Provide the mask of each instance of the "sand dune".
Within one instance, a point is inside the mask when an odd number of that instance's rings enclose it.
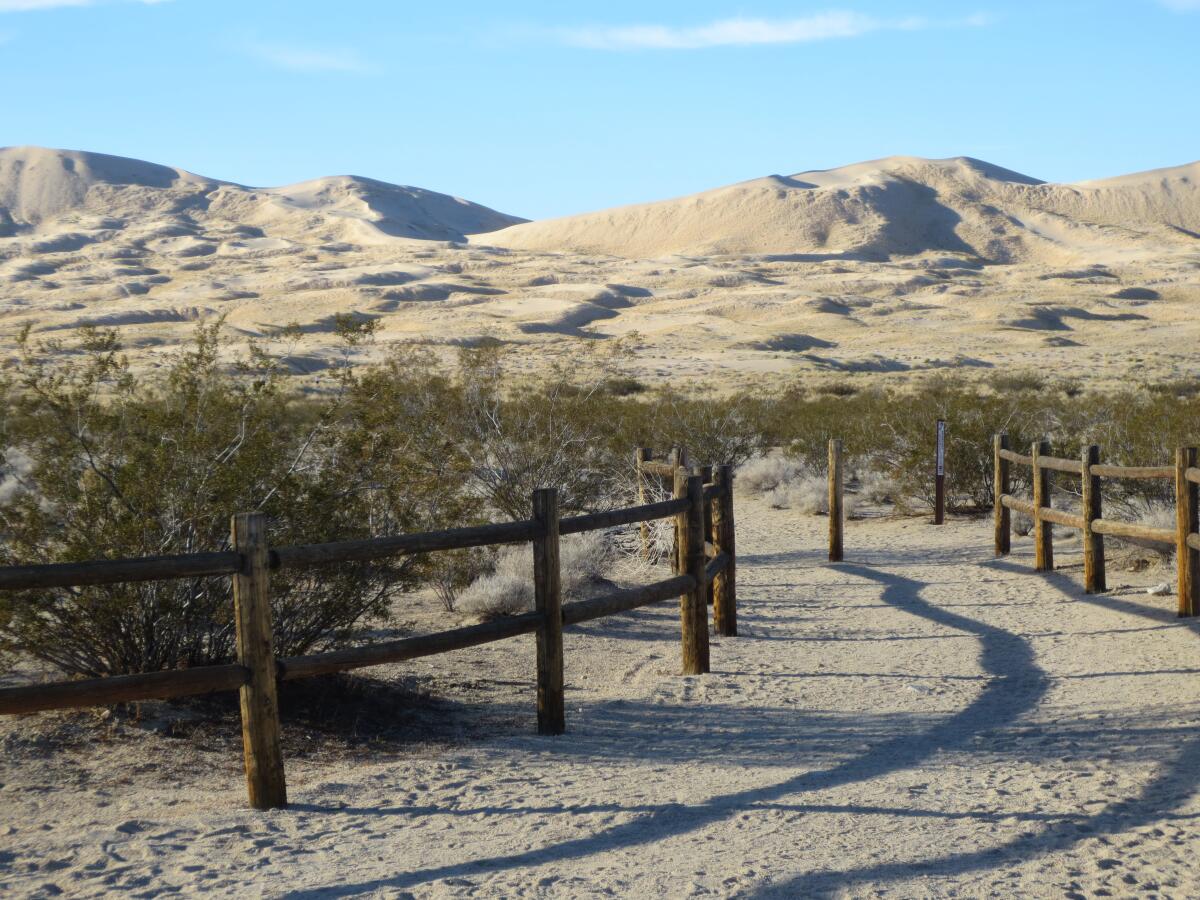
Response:
[[[972,158],[929,160],[910,157],[893,157],[836,169],[785,176],[774,175],[682,198],[512,226],[478,242],[512,248],[600,253],[631,257],[728,254],[821,254],[873,260],[934,251],[965,253],[994,263],[1050,259],[1101,238],[1119,244],[1142,238],[1168,240],[1173,229],[1183,237],[1200,229],[1200,163],[1104,181],[1073,185],[1049,184]]]
[[[460,241],[468,234],[501,228],[524,220],[460,199],[414,187],[399,186],[356,176],[328,177],[280,188],[252,188],[212,179],[157,164],[101,154],[28,147],[0,148],[0,234],[12,235],[27,227],[43,227],[62,215],[91,211],[113,218],[109,227],[121,228],[125,219],[142,219],[151,215],[187,215],[199,225],[207,222],[257,226],[273,236],[320,235],[326,239],[349,238],[362,242],[389,236]]]
[[[561,361],[580,373],[619,373],[650,382],[693,376],[718,385],[757,385],[794,377],[844,381],[902,380],[950,367],[971,378],[1001,367],[1087,370],[1102,380],[1192,377],[1200,324],[1194,309],[1200,290],[1200,164],[1074,185],[1051,185],[979,160],[896,157],[824,171],[764,178],[681,199],[531,223],[446,195],[346,175],[277,188],[249,188],[164,166],[90,153],[15,147],[0,151],[0,364],[12,365],[21,328],[70,342],[72,331],[94,324],[117,328],[135,366],[161,366],[164,350],[189,339],[199,319],[223,316],[234,334],[253,336],[289,370],[320,384],[323,366],[293,362],[326,359],[336,351],[335,316],[346,313],[378,321],[377,338],[359,355],[373,360],[419,343],[451,359],[460,346],[488,338],[518,348],[508,363],[521,372]]]

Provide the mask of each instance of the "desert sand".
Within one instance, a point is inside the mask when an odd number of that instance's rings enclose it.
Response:
[[[1058,542],[1059,571],[1047,577],[1031,572],[1032,541],[1017,537],[1011,559],[993,560],[988,522],[953,517],[946,527],[875,514],[848,523],[845,564],[823,561],[824,522],[743,497],[738,508],[741,637],[714,640],[711,676],[679,677],[678,610],[669,603],[569,630],[566,640],[568,734],[553,739],[533,735],[532,640],[520,639],[368,672],[408,692],[393,714],[412,730],[414,744],[362,745],[350,754],[323,753],[298,722],[288,723],[288,771],[292,808],[263,814],[245,810],[236,736],[163,727],[164,715],[148,703],[143,719],[104,723],[79,713],[3,721],[0,892],[16,896],[185,895],[306,897],[688,897],[1193,897],[1198,894],[1200,697],[1196,690],[1197,625],[1175,618],[1173,597],[1146,594],[1171,568],[1110,565],[1110,593],[1088,597],[1081,588],[1077,539]],[[446,626],[432,598],[415,597],[401,613],[415,627]]]
[[[1200,323],[1193,311],[1200,288],[1200,163],[1080,184],[1048,184],[979,160],[894,157],[828,171],[761,178],[694,196],[533,223],[435,192],[343,175],[280,188],[250,188],[136,160],[38,148],[0,149],[0,350],[12,364],[14,337],[27,325],[37,338],[70,339],[83,325],[117,327],[135,365],[151,370],[202,321],[223,315],[234,339],[255,339],[294,373],[317,384],[338,355],[333,318],[344,313],[378,320],[378,333],[364,360],[423,346],[449,358],[458,347],[493,338],[519,349],[510,365],[526,371],[567,359],[581,371],[616,371],[653,383],[680,376],[721,386],[778,383],[781,377],[900,380],[947,369],[977,377],[1002,368],[1088,375],[1100,383],[1193,376]]]

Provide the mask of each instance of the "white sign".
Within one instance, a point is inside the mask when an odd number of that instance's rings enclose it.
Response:
[[[946,424],[944,420],[938,420],[937,425],[936,471],[937,476],[944,476],[945,448],[945,432]]]

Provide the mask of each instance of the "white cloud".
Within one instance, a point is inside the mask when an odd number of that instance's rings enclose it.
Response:
[[[857,37],[880,31],[912,31],[938,27],[979,27],[990,23],[990,16],[978,15],[955,21],[940,21],[914,17],[899,19],[883,19],[851,11],[830,11],[797,18],[775,20],[751,18],[731,18],[697,26],[637,25],[623,26],[594,26],[560,29],[555,32],[559,40],[571,46],[607,50],[648,49],[699,49],[715,47],[805,43]],[[1169,2],[1193,2],[1193,0],[1169,0]]]
[[[1174,11],[1181,12],[1200,11],[1200,0],[1159,0],[1160,5]]]
[[[71,6],[83,6],[90,5],[91,0],[0,0],[0,12],[19,12]]]
[[[275,68],[292,71],[309,72],[335,72],[363,74],[372,68],[353,50],[342,48],[323,48],[285,43],[253,41],[243,45],[244,51],[250,56]]]
[[[68,7],[82,7],[95,5],[103,0],[0,0],[0,13],[34,11]],[[133,0],[145,5],[154,5],[167,0]]]

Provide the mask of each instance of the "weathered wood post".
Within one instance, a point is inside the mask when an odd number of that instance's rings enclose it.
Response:
[[[714,515],[713,514],[714,503],[704,503],[704,532],[706,536],[706,540],[712,540]],[[692,474],[700,476],[704,484],[710,484],[713,480],[713,465],[693,466]]]
[[[1188,536],[1200,530],[1200,487],[1187,478],[1187,469],[1197,467],[1197,447],[1177,448],[1176,455],[1176,509],[1177,543],[1178,614],[1183,618],[1200,615],[1200,552],[1189,545]]]
[[[1040,466],[1040,456],[1050,456],[1051,450],[1049,442],[1043,441],[1033,443],[1031,452],[1032,464],[1035,549],[1035,567],[1037,571],[1053,571],[1053,525],[1042,518],[1041,509],[1051,507],[1051,490],[1050,471]]]
[[[1100,463],[1100,447],[1093,445],[1084,448],[1082,453],[1081,488],[1081,510],[1083,521],[1083,546],[1085,591],[1090,594],[1099,593],[1106,591],[1106,572],[1104,550],[1104,536],[1093,531],[1093,522],[1103,516],[1101,477],[1093,474],[1090,468]]]
[[[1001,452],[1009,449],[1009,437],[1004,431],[995,435],[993,440],[994,454],[994,549],[996,557],[1009,554],[1011,550],[1011,510],[1002,504],[1001,497],[1011,494],[1011,461],[1002,457]]]
[[[645,505],[649,502],[647,492],[646,474],[643,470],[643,464],[652,460],[652,449],[643,447],[636,450],[635,463],[638,491],[638,499],[639,505]],[[648,559],[650,554],[650,523],[643,522],[639,525],[641,544],[641,554],[643,559]]]
[[[736,592],[736,556],[733,499],[734,474],[732,465],[725,464],[715,468],[714,480],[720,489],[713,516],[713,542],[718,553],[725,553],[728,557],[728,562],[723,570],[715,576],[712,586],[714,619],[714,627],[719,636],[737,636]]]
[[[234,515],[231,525],[231,541],[234,550],[242,555],[242,570],[233,577],[233,594],[238,662],[249,671],[248,681],[239,689],[246,780],[250,806],[262,810],[287,806],[286,782],[280,738],[280,724],[277,693],[277,675],[273,646],[269,583],[269,558],[265,515],[255,512]]]
[[[560,553],[559,513],[557,489],[536,489],[532,496],[533,518],[543,531],[533,542],[535,609],[543,617],[536,632],[537,703],[538,731],[544,735],[559,735],[565,731],[565,721]]]
[[[677,513],[674,519],[674,545],[671,549],[671,575],[683,575],[688,569],[684,563],[683,557],[679,550],[683,545],[683,534],[688,525],[688,514],[687,510]],[[683,469],[676,466],[673,470],[671,490],[672,499],[680,500],[688,498],[688,474]],[[674,450],[671,457],[674,458]]]
[[[829,440],[828,453],[828,504],[829,526],[829,561],[840,562],[843,558],[843,478],[842,441],[837,439]]]
[[[668,462],[672,469],[674,479],[673,483],[676,490],[680,487],[679,479],[681,471],[685,478],[688,468],[688,455],[686,447],[680,445],[672,448],[669,454]],[[673,573],[678,574],[684,572],[686,568],[680,556],[680,540],[678,519],[674,531],[672,552],[673,564]],[[682,496],[676,493],[675,498]],[[686,482],[683,488],[686,489]]]
[[[943,525],[945,520],[945,506],[946,502],[945,489],[945,448],[946,426],[945,420],[939,419],[936,424],[935,467],[935,510],[934,525]]]
[[[706,564],[704,547],[703,482],[699,476],[686,476],[686,469],[676,469],[676,494],[686,496],[689,501],[689,508],[677,516],[680,549],[681,571],[693,577],[694,586],[681,597],[682,672],[686,675],[707,673],[709,669],[709,637],[708,633]]]

